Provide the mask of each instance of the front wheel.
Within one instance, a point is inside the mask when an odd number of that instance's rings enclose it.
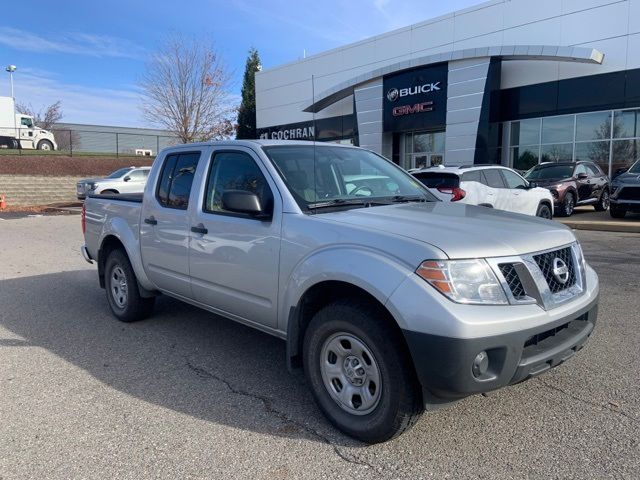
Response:
[[[401,434],[416,422],[423,410],[421,391],[400,332],[390,326],[382,311],[370,302],[345,299],[327,305],[313,317],[305,335],[303,349],[304,369],[314,397],[321,410],[336,427],[349,435],[367,443],[383,442]]]
[[[548,219],[552,219],[552,213],[550,207],[546,204],[540,204],[537,210],[536,216],[541,218]]]
[[[53,144],[51,141],[47,140],[41,140],[37,145],[37,149],[40,150],[44,150],[48,151],[50,150],[54,150]]]
[[[602,193],[597,204],[594,205],[595,210],[598,211],[606,211],[609,207],[610,201],[609,192],[606,188]]]
[[[131,265],[125,253],[121,250],[114,250],[109,253],[105,263],[105,286],[108,303],[113,314],[120,320],[124,322],[131,322],[142,319],[151,314],[155,301],[155,297],[147,298],[140,297],[137,281]]]
[[[621,208],[611,207],[610,210],[610,214],[612,218],[620,219],[624,218],[626,214],[626,210]]]

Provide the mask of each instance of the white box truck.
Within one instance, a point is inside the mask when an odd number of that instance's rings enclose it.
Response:
[[[16,113],[14,99],[10,97],[4,97],[0,96],[0,148],[52,150],[57,150],[57,145],[53,133],[35,126],[33,116]]]

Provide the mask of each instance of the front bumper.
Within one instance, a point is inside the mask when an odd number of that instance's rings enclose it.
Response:
[[[423,388],[425,404],[432,405],[451,402],[471,395],[490,391],[521,382],[555,367],[570,358],[582,348],[593,331],[597,320],[598,300],[597,294],[589,304],[565,317],[539,327],[487,337],[463,339],[445,337],[412,331],[403,330],[419,380]],[[489,364],[486,373],[478,377],[473,372],[473,362],[477,355],[483,351],[487,353]]]
[[[610,198],[610,204],[611,208],[615,209],[624,210],[630,212],[640,212],[640,200],[632,200],[624,199]]]

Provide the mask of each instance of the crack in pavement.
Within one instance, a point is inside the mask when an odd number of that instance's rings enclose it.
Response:
[[[640,420],[634,417],[622,410],[619,410],[612,408],[607,407],[606,404],[599,403],[592,401],[584,399],[569,392],[561,388],[546,382],[546,381],[540,379],[539,382],[546,387],[550,389],[561,393],[582,403],[596,407],[603,410],[618,414],[630,420],[635,423],[640,423]]]
[[[368,468],[376,472],[382,470],[364,460],[362,460],[353,455],[350,456],[341,451],[339,447],[331,441],[328,437],[300,422],[291,418],[284,413],[274,408],[271,400],[264,396],[235,388],[229,381],[201,367],[194,365],[189,359],[185,357],[186,365],[189,369],[202,378],[212,379],[221,383],[233,394],[255,399],[261,402],[266,412],[274,416],[283,422],[292,424],[306,432],[310,435],[320,440],[331,447],[336,455],[341,459],[346,462]]]

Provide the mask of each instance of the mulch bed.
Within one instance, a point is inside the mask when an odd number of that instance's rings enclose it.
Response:
[[[0,155],[0,174],[40,175],[45,176],[83,176],[106,175],[120,168],[130,166],[150,166],[155,158],[152,157],[124,157],[118,158],[111,156],[68,156],[46,155],[41,156],[21,155]]]

